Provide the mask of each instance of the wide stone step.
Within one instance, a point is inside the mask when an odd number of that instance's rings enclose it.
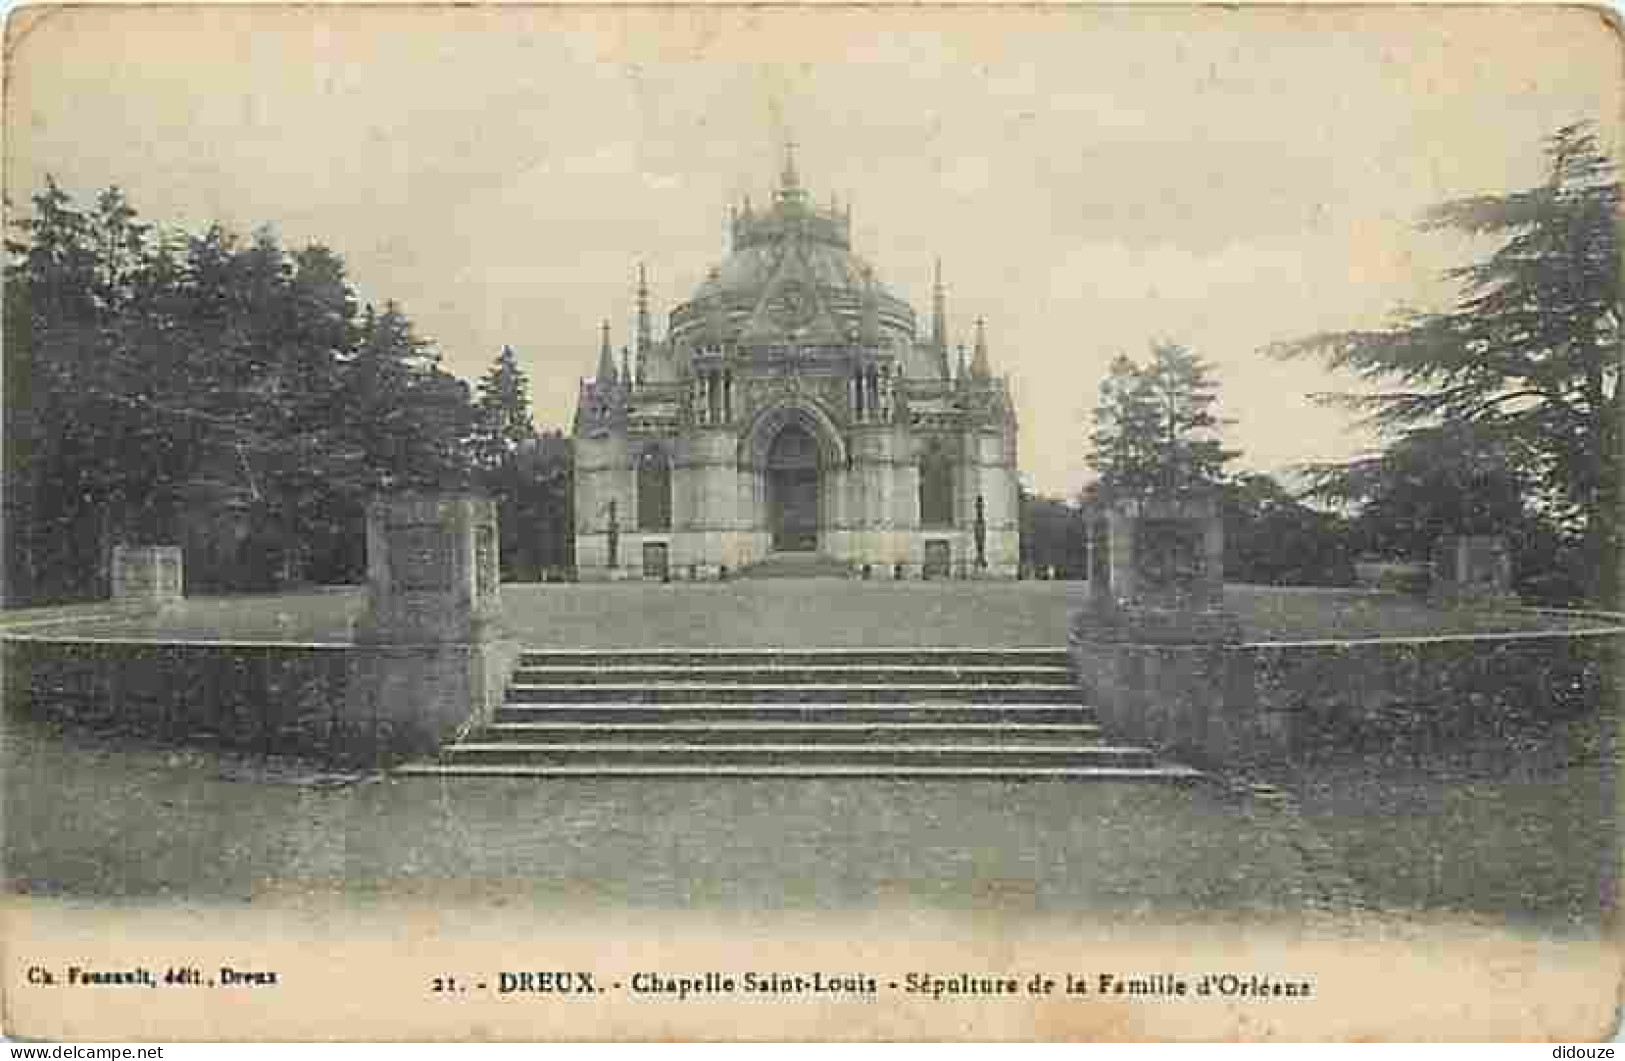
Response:
[[[1070,661],[1064,648],[967,648],[921,647],[917,648],[869,648],[799,649],[787,648],[571,650],[527,650],[521,655],[520,668],[555,667],[601,668],[627,666],[781,666],[804,665],[846,666],[1019,666],[1067,669]]]
[[[608,702],[659,703],[729,703],[842,702],[963,703],[969,702],[1076,703],[1081,693],[1072,683],[1015,682],[1000,685],[924,683],[845,684],[831,682],[726,684],[714,682],[666,682],[639,684],[515,684],[508,689],[507,704]]]
[[[964,722],[741,720],[630,722],[600,721],[576,722],[515,722],[491,724],[472,738],[485,743],[566,744],[588,742],[632,744],[669,741],[687,744],[810,744],[814,743],[999,745],[1004,744],[1042,744],[1075,745],[1099,740],[1099,727],[1091,722]]]
[[[741,578],[850,578],[857,572],[853,564],[813,552],[771,553],[765,558],[740,569],[737,575]]]
[[[900,780],[973,780],[1007,782],[1058,781],[1076,782],[1193,783],[1204,777],[1199,771],[1175,764],[1127,767],[1096,765],[980,765],[751,763],[659,764],[626,763],[608,764],[455,763],[425,762],[406,765],[395,771],[397,777],[423,777],[597,779],[608,778],[637,779],[680,778],[713,780],[726,778],[839,779],[878,778]]]
[[[506,703],[495,712],[495,723],[637,723],[663,726],[674,723],[751,722],[774,723],[811,723],[815,722],[951,724],[978,723],[1094,723],[1094,710],[1074,701],[1063,703],[990,703],[984,700],[959,703],[841,702],[809,700],[779,703],[698,701],[683,703],[581,701],[573,703]]]
[[[472,741],[448,748],[442,761],[453,763],[499,762],[544,765],[609,765],[625,763],[691,765],[711,764],[908,765],[963,766],[994,765],[1044,766],[1049,765],[1105,765],[1123,767],[1148,767],[1155,761],[1146,749],[1104,746],[1097,744],[1049,745],[1021,743],[975,746],[955,744],[783,743],[714,744],[667,741],[638,743],[586,742],[572,744],[491,742]]]
[[[979,685],[1041,684],[1068,685],[1072,680],[1067,667],[1021,666],[977,664],[913,664],[885,665],[838,663],[773,663],[680,664],[676,665],[620,664],[587,667],[571,665],[522,666],[513,677],[519,686],[574,684],[605,685],[710,683],[756,685],[818,684],[833,685],[895,684],[908,685],[954,684]]]

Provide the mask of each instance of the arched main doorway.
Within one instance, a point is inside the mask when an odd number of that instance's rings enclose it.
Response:
[[[818,543],[819,473],[817,442],[805,428],[793,423],[781,428],[770,447],[767,462],[767,503],[773,550],[778,551],[816,551]]]

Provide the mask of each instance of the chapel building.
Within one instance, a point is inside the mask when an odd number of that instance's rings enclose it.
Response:
[[[575,557],[580,579],[712,579],[768,569],[828,569],[870,578],[1015,578],[1019,567],[1017,424],[1007,380],[992,373],[984,325],[977,321],[972,352],[951,350],[940,264],[936,272],[929,334],[920,334],[914,308],[886,288],[850,247],[851,208],[818,208],[801,185],[789,152],[777,190],[766,210],[746,204],[732,212],[730,254],[686,301],[672,309],[664,338],[656,338],[645,273],[639,268],[634,342],[616,364],[608,323],[603,326],[596,376],[581,382],[574,425]]]

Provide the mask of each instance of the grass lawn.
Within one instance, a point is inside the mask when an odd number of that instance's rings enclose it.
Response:
[[[857,910],[903,906],[924,910],[1102,914],[1130,921],[1349,914],[1337,904],[1349,881],[1376,916],[1418,919],[1447,914],[1564,933],[1595,934],[1611,907],[1619,850],[1610,764],[1542,765],[1501,777],[1351,761],[1320,765],[1292,782],[1299,810],[1232,796],[1212,785],[771,780],[683,781],[333,778],[306,764],[153,744],[7,716],[0,751],[4,798],[3,866],[7,891],[67,898],[246,901],[293,892],[448,894],[499,898],[544,909]]]
[[[1594,621],[1577,617],[1544,615],[1529,611],[1503,611],[1433,608],[1421,599],[1391,592],[1300,587],[1226,586],[1226,604],[1237,614],[1249,640],[1266,641],[1428,636],[1537,630],[1583,629],[1601,625]]]
[[[821,647],[916,646],[1051,646],[1065,644],[1068,609],[1082,606],[1088,585],[1062,582],[860,582],[824,579],[688,584],[508,584],[503,591],[505,623],[519,640],[542,647],[671,647],[812,645]],[[1238,586],[1227,587],[1227,600],[1251,640],[1278,640],[1386,637],[1584,627],[1590,621],[1517,612],[1441,611],[1402,595],[1366,591]],[[89,635],[208,639],[345,640],[364,603],[364,591],[352,588],[250,597],[194,598],[161,616],[59,624],[41,629]],[[8,613],[11,626],[33,617],[31,613]]]
[[[250,900],[290,889],[366,893],[404,888],[497,894],[540,907],[766,910],[864,909],[900,905],[923,909],[1104,912],[1128,919],[1178,916],[1293,915],[1323,891],[1293,840],[1294,820],[1271,808],[1232,800],[1213,787],[1103,783],[1025,783],[774,780],[705,781],[379,779],[329,786],[308,769],[195,749],[169,749],[8,717],[4,734],[4,870],[11,892],[86,898]]]
[[[1281,780],[1297,794],[1305,822],[1323,838],[1367,898],[1386,909],[1477,914],[1592,931],[1614,907],[1620,861],[1616,744],[1612,711],[1562,727],[1510,756],[1492,741],[1410,761],[1343,754],[1304,767]]]
[[[1143,785],[778,781],[678,782],[380,779],[329,787],[303,767],[280,768],[204,750],[158,748],[8,717],[4,734],[4,865],[12,887],[51,894],[144,897],[204,895],[243,898],[282,887],[376,888],[407,880],[515,887],[543,905],[833,908],[887,901],[954,908],[989,904],[1162,915],[1177,911],[1289,911],[1330,892],[1301,845],[1305,828],[1326,841],[1341,872],[1379,909],[1473,914],[1592,929],[1610,908],[1618,863],[1612,746],[1592,738],[1584,755],[1539,748],[1512,770],[1462,763],[1398,764],[1346,756],[1285,779],[1302,813],[1222,797],[1217,789]],[[536,646],[1050,646],[1064,644],[1067,614],[1088,589],[1081,582],[907,583],[781,580],[701,584],[511,585],[504,588],[505,619],[517,638]],[[1445,613],[1393,593],[1230,586],[1226,596],[1253,640],[1425,635],[1589,624],[1522,613]],[[344,640],[365,599],[359,589],[193,600],[157,618],[67,622],[40,631],[210,639]],[[3,625],[78,617],[71,609],[5,615]]]

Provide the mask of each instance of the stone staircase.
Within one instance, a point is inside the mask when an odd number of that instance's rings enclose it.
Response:
[[[1103,741],[1092,710],[1082,705],[1063,649],[726,650],[530,651],[523,654],[503,704],[491,721],[445,749],[437,761],[409,764],[396,772],[405,775],[522,776],[745,776],[1088,779],[1181,781],[1200,776],[1195,770],[1159,761],[1144,748],[1119,746]]]
[[[814,552],[775,552],[754,563],[742,567],[738,573],[740,578],[797,578],[820,577],[851,578],[855,573],[854,565]]]

